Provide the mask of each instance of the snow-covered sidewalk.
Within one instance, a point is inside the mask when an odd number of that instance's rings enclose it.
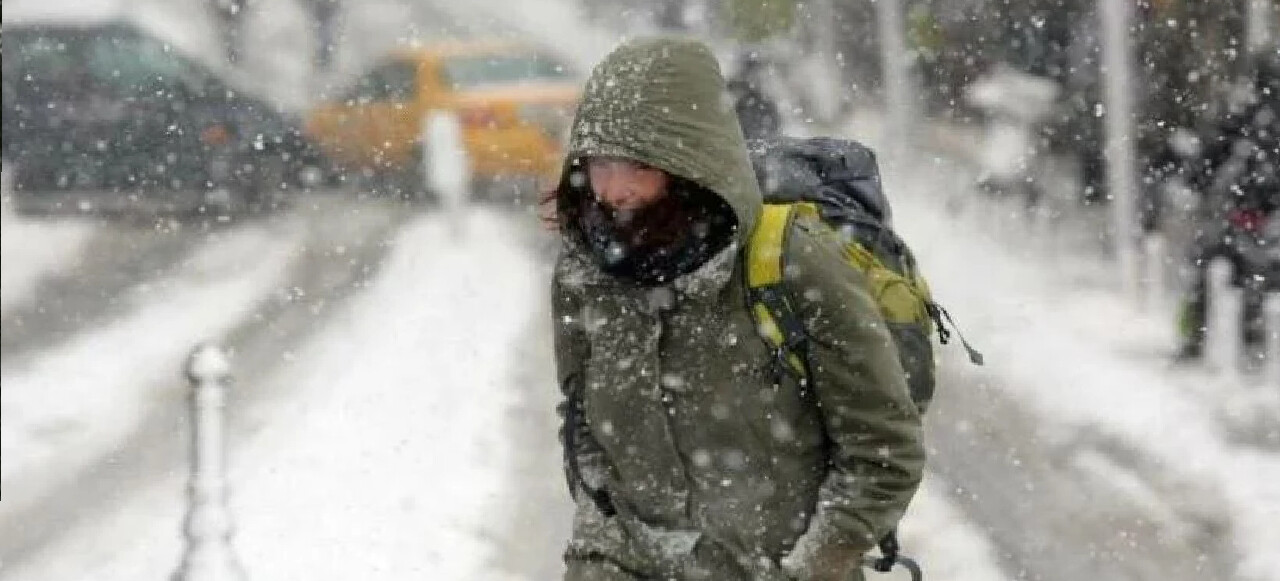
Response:
[[[1069,437],[1086,432],[1120,440],[1166,471],[1161,480],[1188,483],[1188,489],[1208,496],[1140,499],[1159,505],[1189,503],[1192,511],[1222,513],[1240,559],[1231,579],[1280,580],[1280,527],[1280,486],[1280,452],[1268,444],[1280,418],[1280,386],[1254,386],[1222,381],[1205,369],[1173,367],[1168,358],[1173,343],[1171,324],[1147,316],[1122,299],[1102,259],[1069,251],[1047,256],[1036,240],[1009,236],[1009,228],[992,227],[1001,216],[986,215],[978,219],[956,216],[944,211],[946,193],[964,185],[965,178],[946,165],[922,161],[913,170],[890,175],[887,181],[895,201],[897,227],[913,245],[939,299],[951,307],[967,336],[986,352],[989,373],[1013,396],[1031,407],[1045,426],[1044,437]],[[1169,513],[1188,508],[1164,506]]]
[[[296,375],[280,379],[311,385],[308,400],[288,414],[276,416],[235,475],[243,484],[236,503],[241,515],[243,556],[260,578],[359,579],[489,579],[502,549],[490,540],[505,524],[505,514],[490,508],[514,492],[506,477],[521,443],[506,440],[501,425],[520,391],[539,387],[513,384],[513,366],[524,364],[508,355],[534,322],[545,285],[537,284],[534,258],[512,217],[483,211],[466,217],[465,235],[456,240],[446,222],[453,216],[436,216],[405,229],[381,280],[303,354]]]

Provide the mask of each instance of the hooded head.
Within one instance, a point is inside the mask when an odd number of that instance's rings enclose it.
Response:
[[[716,59],[705,45],[691,40],[671,38],[649,38],[623,43],[595,67],[587,83],[571,131],[569,150],[556,199],[567,235],[585,242],[605,271],[615,264],[601,241],[617,234],[617,215],[604,222],[590,220],[591,209],[597,207],[586,170],[588,160],[598,158],[622,159],[661,170],[671,177],[668,201],[641,217],[650,226],[672,226],[688,229],[692,218],[694,230],[708,225],[697,221],[725,219],[731,222],[727,242],[748,236],[760,211],[762,197],[751,166],[743,136]],[[666,277],[687,273],[710,257],[696,252],[692,255],[670,256],[676,263],[667,265]],[[635,248],[622,244],[623,252],[648,253],[652,248]],[[665,248],[667,253],[681,254],[681,249]]]

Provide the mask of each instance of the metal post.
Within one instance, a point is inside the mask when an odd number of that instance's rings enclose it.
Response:
[[[1277,16],[1277,8],[1273,0],[1248,0],[1247,12],[1245,20],[1246,28],[1246,45],[1250,53],[1260,50],[1270,45],[1276,37],[1275,22]]]
[[[1225,378],[1235,378],[1238,374],[1243,346],[1242,335],[1243,290],[1232,286],[1231,281],[1234,267],[1227,258],[1215,258],[1208,267],[1208,311],[1206,319],[1207,327],[1205,340],[1207,360]]]
[[[339,0],[310,0],[309,5],[315,26],[317,47],[313,57],[315,67],[327,74],[332,72],[334,67],[335,45],[337,41],[337,28],[339,12]]]
[[[1137,206],[1138,187],[1134,132],[1134,110],[1132,89],[1133,69],[1131,62],[1130,27],[1132,0],[1099,0],[1101,24],[1103,31],[1102,53],[1106,101],[1105,105],[1106,151],[1108,185],[1111,197],[1113,237],[1123,290],[1130,300],[1137,301],[1139,272],[1137,253],[1139,230]]]
[[[816,91],[815,110],[811,113],[825,123],[832,123],[843,108],[844,76],[841,64],[837,57],[836,27],[837,23],[833,0],[812,0],[809,4],[809,14],[813,27],[817,61],[819,64],[817,78],[810,79]]]
[[[905,23],[901,0],[876,0],[884,83],[885,109],[888,117],[884,135],[890,159],[896,160],[906,153],[911,145],[913,104],[910,86],[910,60],[904,32]]]
[[[189,504],[184,526],[186,544],[181,564],[172,577],[173,581],[244,581],[246,575],[231,545],[233,523],[226,504],[227,490],[225,472],[224,406],[226,390],[231,378],[230,365],[225,353],[218,346],[203,344],[195,348],[188,359],[185,372],[192,388],[191,399],[193,419],[191,476],[188,490]]]
[[[1280,291],[1274,291],[1267,294],[1264,305],[1266,338],[1265,345],[1265,369],[1264,374],[1265,384],[1274,387],[1280,387]]]

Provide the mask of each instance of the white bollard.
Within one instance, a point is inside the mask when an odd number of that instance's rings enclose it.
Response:
[[[1143,245],[1143,253],[1144,275],[1143,279],[1144,297],[1144,305],[1148,314],[1159,315],[1165,314],[1168,300],[1166,267],[1167,251],[1167,245],[1164,235],[1159,233],[1152,233],[1145,237]]]
[[[1274,387],[1280,387],[1280,291],[1274,291],[1267,294],[1264,305],[1266,337],[1264,384]]]
[[[1206,343],[1207,360],[1225,377],[1230,378],[1238,376],[1243,346],[1242,335],[1243,291],[1230,283],[1234,269],[1230,261],[1224,258],[1216,258],[1210,264],[1208,270],[1208,303]]]
[[[194,349],[187,362],[186,375],[192,386],[191,400],[193,417],[191,474],[188,491],[189,506],[184,525],[186,544],[181,564],[172,577],[172,581],[244,581],[246,575],[231,545],[233,523],[227,504],[227,491],[225,471],[225,454],[224,413],[226,390],[231,378],[230,364],[225,353],[217,346],[203,343]]]
[[[423,123],[423,152],[426,170],[427,190],[437,196],[446,211],[454,215],[456,221],[462,218],[462,211],[470,195],[472,172],[464,138],[462,124],[455,113],[434,109],[425,116]]]

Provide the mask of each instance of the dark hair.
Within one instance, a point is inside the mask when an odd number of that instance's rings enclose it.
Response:
[[[564,171],[571,175],[562,175],[554,185],[540,193],[538,199],[539,217],[545,228],[552,231],[557,230],[563,232],[566,227],[577,220],[581,198],[589,189],[585,175],[578,181],[573,178],[572,173],[582,171],[582,157],[569,160],[564,166]]]
[[[544,228],[549,231],[553,231],[560,230],[564,225],[563,213],[559,210],[560,188],[560,184],[555,185],[538,193],[537,205],[539,218]]]

